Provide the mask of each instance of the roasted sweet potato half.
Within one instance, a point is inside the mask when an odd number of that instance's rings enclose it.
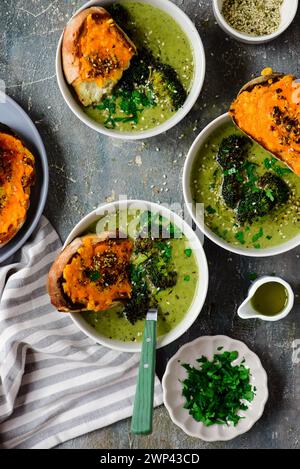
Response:
[[[74,87],[79,99],[84,106],[99,103],[104,95],[110,92],[115,84],[119,81],[123,73],[129,66],[132,58],[136,52],[136,47],[124,32],[119,25],[117,25],[109,13],[103,7],[91,7],[84,10],[72,18],[65,28],[62,46],[62,56],[64,73],[68,83]]]
[[[244,86],[231,106],[229,112],[233,120],[238,127],[250,137],[271,153],[290,167],[294,173],[300,176],[300,84],[293,75],[287,75],[276,73],[271,73],[257,78],[251,81]]]
[[[81,238],[77,238],[60,253],[51,268],[48,278],[48,291],[52,303],[60,312],[103,311],[109,309],[123,300],[130,298],[132,289],[129,277],[129,268],[133,245],[131,240],[118,237],[117,239],[111,238],[108,232],[101,235],[87,235]]]
[[[31,188],[35,180],[35,158],[12,129],[3,124],[0,124],[0,248],[9,242],[18,233],[25,221],[30,202],[30,196]]]

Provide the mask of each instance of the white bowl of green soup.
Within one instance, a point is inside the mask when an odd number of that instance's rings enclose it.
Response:
[[[198,226],[207,237],[226,250],[239,254],[254,257],[272,256],[286,252],[300,245],[300,178],[290,170],[287,166],[241,132],[234,124],[227,113],[212,121],[197,137],[190,150],[184,167],[183,184],[184,196],[188,209]]]
[[[95,6],[104,7],[136,46],[137,51],[128,68],[112,90],[102,96],[99,102],[84,106],[78,98],[72,86],[68,84],[64,73],[62,56],[63,34],[59,42],[56,59],[56,72],[60,90],[68,106],[81,121],[91,128],[105,135],[125,140],[145,139],[165,132],[180,122],[193,107],[201,91],[204,81],[206,64],[203,44],[196,28],[187,15],[170,0],[99,0],[86,3],[74,16],[86,9]]]
[[[133,240],[133,249],[130,262],[129,276],[132,287],[131,298],[106,311],[70,313],[75,324],[88,336],[97,342],[112,349],[128,352],[140,351],[146,312],[153,306],[158,308],[157,341],[158,348],[165,346],[177,339],[191,327],[201,311],[206,297],[208,285],[208,268],[205,254],[201,242],[189,224],[173,212],[163,206],[148,202],[123,200],[103,205],[88,215],[73,229],[65,243],[65,248],[76,238],[89,233],[118,232]]]

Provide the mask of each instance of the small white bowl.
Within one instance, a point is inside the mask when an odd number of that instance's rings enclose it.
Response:
[[[148,210],[160,214],[170,220],[181,229],[188,240],[196,259],[199,275],[199,280],[193,301],[189,309],[180,323],[168,333],[158,338],[157,343],[157,349],[169,344],[177,339],[188,330],[197,318],[200,313],[205,301],[207,293],[209,277],[208,267],[206,257],[201,243],[195,232],[192,229],[183,219],[173,212],[161,205],[149,202],[138,200],[121,200],[114,202],[102,205],[82,219],[73,229],[64,244],[64,248],[75,238],[82,235],[91,225],[103,217],[106,213],[115,212],[119,209]],[[81,313],[69,313],[72,319],[79,329],[86,335],[95,341],[109,348],[120,351],[129,352],[137,352],[141,350],[141,343],[123,342],[118,340],[110,339],[105,336],[100,334],[83,318]]]
[[[268,398],[267,375],[257,355],[250,350],[245,344],[237,340],[232,339],[226,336],[219,335],[215,336],[203,336],[181,347],[177,353],[169,360],[162,382],[164,403],[173,422],[187,434],[191,436],[208,442],[219,441],[228,441],[250,430],[263,414],[264,408]],[[198,367],[197,359],[204,355],[211,361],[214,354],[219,353],[223,351],[237,351],[239,354],[238,358],[232,365],[237,365],[245,358],[245,366],[250,369],[251,373],[250,381],[251,385],[256,387],[256,395],[251,403],[247,402],[248,410],[239,412],[239,415],[244,417],[235,427],[232,425],[218,425],[206,426],[202,423],[195,420],[184,407],[185,400],[182,394],[182,386],[181,381],[187,377],[186,371],[181,365],[185,363]],[[218,350],[219,347],[223,347],[223,350]]]
[[[282,34],[290,25],[294,19],[296,15],[298,7],[298,0],[284,0],[281,9],[281,22],[279,28],[273,33],[268,35],[258,36],[254,36],[242,33],[231,27],[224,18],[221,12],[224,0],[213,0],[213,9],[216,20],[219,25],[227,34],[241,42],[252,44],[260,44],[268,42],[276,38]]]
[[[196,28],[187,15],[177,6],[172,2],[168,0],[138,0],[142,3],[149,4],[164,11],[176,21],[188,37],[193,50],[195,71],[192,85],[185,103],[170,119],[155,128],[144,131],[130,132],[124,132],[108,129],[103,125],[98,123],[86,114],[79,102],[75,97],[65,78],[62,65],[62,46],[63,34],[60,38],[56,55],[56,74],[59,87],[63,97],[69,107],[80,120],[89,127],[98,132],[107,136],[125,140],[138,140],[153,137],[167,131],[176,125],[187,115],[194,105],[198,98],[203,86],[205,75],[206,64],[205,55],[203,44]],[[75,14],[94,5],[100,6],[104,7],[111,4],[120,2],[117,0],[92,0],[83,5]]]
[[[242,246],[235,246],[227,242],[218,236],[206,226],[202,219],[197,218],[191,190],[191,173],[193,165],[203,144],[209,139],[210,135],[227,122],[231,122],[232,121],[228,113],[225,113],[214,120],[203,129],[194,142],[191,147],[185,162],[183,174],[183,192],[186,206],[190,214],[201,231],[212,241],[221,247],[231,252],[242,255],[252,257],[265,257],[278,255],[288,251],[300,245],[300,234],[288,241],[277,246],[259,249],[251,248],[246,248]]]
[[[249,290],[247,298],[243,302],[238,309],[238,315],[243,319],[249,319],[256,318],[264,321],[275,322],[280,320],[286,317],[290,313],[293,308],[294,304],[294,293],[289,283],[279,277],[268,276],[264,276],[254,282],[251,286]],[[252,307],[251,300],[259,287],[267,283],[274,283],[272,282],[278,283],[284,286],[287,292],[288,301],[286,305],[282,311],[274,316],[267,316],[259,313]]]

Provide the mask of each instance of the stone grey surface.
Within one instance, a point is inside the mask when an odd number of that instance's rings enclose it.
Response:
[[[64,240],[74,224],[101,202],[126,194],[130,198],[142,198],[157,202],[182,202],[181,177],[185,156],[193,140],[205,125],[225,111],[240,86],[267,65],[284,72],[292,72],[300,76],[298,55],[300,36],[300,13],[287,32],[274,42],[260,46],[251,46],[235,42],[224,34],[215,23],[210,0],[175,0],[177,4],[194,20],[204,43],[207,60],[207,73],[203,90],[197,103],[189,115],[174,129],[159,137],[142,142],[122,142],[102,136],[84,126],[71,112],[61,97],[55,78],[55,57],[57,42],[66,22],[83,1],[15,0],[0,0],[0,79],[5,81],[7,93],[20,104],[33,119],[41,134],[47,149],[50,168],[50,188],[46,213]],[[205,306],[194,326],[181,338],[158,353],[158,374],[162,376],[166,363],[182,344],[204,334],[225,334],[243,341],[259,355],[269,377],[270,397],[263,417],[247,434],[227,443],[208,444],[189,437],[171,423],[165,408],[155,410],[154,432],[152,436],[137,438],[130,435],[130,421],[124,421],[61,445],[61,448],[282,448],[300,448],[300,364],[292,363],[292,342],[300,337],[300,279],[300,248],[278,257],[257,260],[230,254],[206,240],[205,247],[210,269],[210,288]],[[256,320],[242,321],[236,316],[236,309],[245,296],[250,283],[249,276],[253,271],[259,275],[275,273],[291,282],[296,292],[296,304],[293,312],[286,320],[276,323],[267,323]]]

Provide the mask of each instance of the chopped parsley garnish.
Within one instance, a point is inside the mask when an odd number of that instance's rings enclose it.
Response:
[[[218,227],[213,227],[212,229],[215,234],[221,238],[225,240],[226,240],[227,235],[228,233],[228,229],[225,229],[221,231]]]
[[[138,90],[130,91],[119,89],[110,97],[105,98],[96,108],[100,110],[105,110],[108,112],[108,116],[105,122],[105,126],[109,128],[115,128],[117,122],[130,122],[137,124],[139,119],[139,115],[144,109],[155,105],[155,101],[153,93],[150,88],[147,90]],[[123,113],[124,117],[122,117],[118,114]]]
[[[233,167],[227,170],[224,170],[224,175],[227,175],[236,174],[238,171],[236,167]]]
[[[140,233],[152,235],[152,233],[156,237],[163,235],[163,238],[181,238],[183,234],[181,230],[177,226],[172,223],[166,218],[157,213],[153,213],[150,211],[145,211],[139,216],[139,221]]]
[[[251,163],[253,162],[246,161],[244,164],[244,168],[245,168],[248,179],[248,183],[246,183],[246,185],[253,186],[258,179],[258,177],[256,173],[256,169],[258,165],[255,163]]]
[[[272,190],[271,189],[267,189],[265,192],[268,198],[273,202],[274,202],[275,198]]]
[[[263,228],[261,227],[257,233],[252,237],[252,240],[254,243],[259,240],[262,236],[263,238],[264,231],[263,233]]]
[[[186,282],[190,281],[190,277],[191,279],[190,275],[185,275],[184,278],[185,283]]]
[[[171,223],[166,227],[166,230],[168,234],[169,234],[171,238],[178,238],[182,237],[182,231],[175,225]]]
[[[235,238],[242,244],[245,244],[246,240],[245,242],[244,236],[244,232],[240,231],[235,234]]]
[[[205,426],[228,424],[232,423],[235,427],[243,417],[239,415],[240,411],[246,411],[249,407],[244,403],[253,401],[255,394],[254,389],[250,383],[250,370],[242,363],[235,366],[231,364],[238,358],[238,351],[229,352],[225,351],[221,354],[215,354],[210,362],[204,355],[196,361],[200,364],[199,369],[188,364],[181,365],[186,369],[188,377],[182,383],[185,402],[184,408],[188,409],[191,416],[198,422],[203,422]],[[218,350],[222,350],[219,346]]]
[[[188,248],[184,250],[184,252],[187,257],[191,257],[192,253],[192,249]]]
[[[206,211],[210,214],[212,214],[216,213],[216,210],[212,207],[210,205],[206,207]]]
[[[279,176],[283,176],[292,172],[289,168],[285,167],[282,167],[279,163],[278,165],[278,160],[274,157],[270,158],[265,158],[264,163],[265,168],[269,170],[271,169]]]
[[[260,249],[261,247],[262,246],[258,243],[256,244],[254,244],[254,248],[256,249]]]

